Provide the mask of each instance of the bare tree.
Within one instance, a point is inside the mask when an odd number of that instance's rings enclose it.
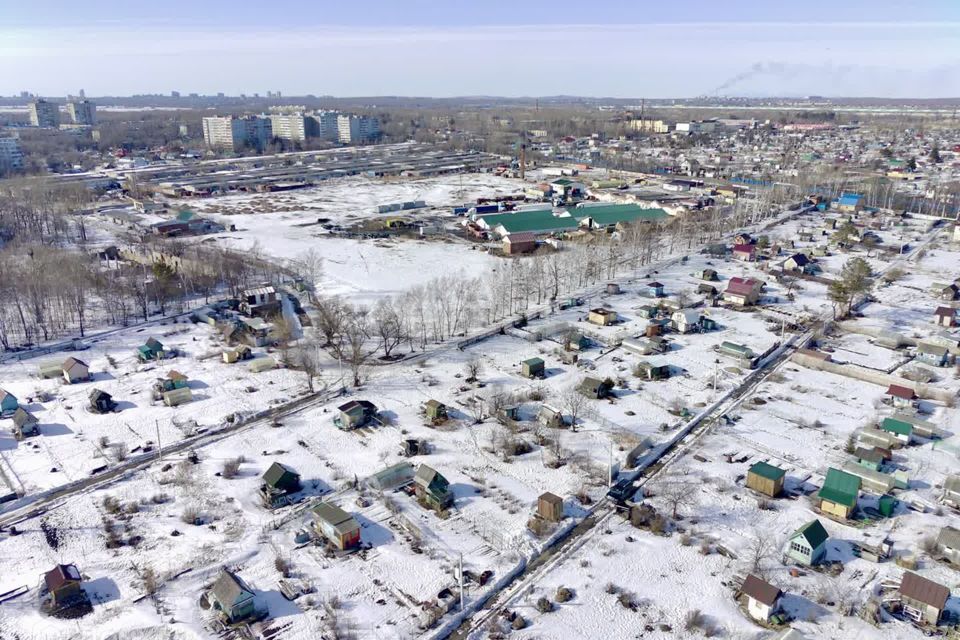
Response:
[[[464,370],[467,375],[466,382],[476,382],[483,368],[482,361],[477,357],[473,357],[464,364]]]
[[[320,349],[319,344],[312,340],[301,341],[298,349],[296,361],[298,366],[306,374],[308,388],[311,394],[315,391],[315,380],[319,378],[321,374],[321,370]]]
[[[766,579],[769,573],[769,561],[774,557],[776,550],[774,539],[769,534],[758,529],[754,529],[744,560],[747,566],[747,571],[761,578]]]
[[[366,347],[369,336],[369,321],[367,312],[364,308],[350,311],[349,319],[345,322],[340,336],[334,347],[337,356],[349,366],[353,380],[353,387],[361,386],[361,371],[366,364],[373,352]]]
[[[672,517],[677,520],[679,511],[683,507],[690,507],[696,504],[697,500],[695,494],[696,486],[685,474],[675,473],[662,476],[655,484],[655,495],[660,497],[671,510]]]
[[[327,345],[332,345],[343,329],[350,316],[350,309],[338,298],[334,297],[318,298],[315,303],[317,308],[316,325],[323,335]]]
[[[293,267],[304,280],[307,286],[308,296],[312,302],[316,302],[316,292],[319,280],[323,277],[323,259],[319,252],[313,247],[299,254],[293,262]]]
[[[401,313],[391,299],[381,299],[373,311],[372,318],[375,335],[379,338],[381,347],[385,358],[389,359],[393,350],[403,342],[406,337],[405,325]]]
[[[590,406],[588,398],[577,389],[576,385],[574,385],[564,391],[561,396],[561,409],[568,415],[570,420],[571,430],[575,432],[579,421],[589,410]]]

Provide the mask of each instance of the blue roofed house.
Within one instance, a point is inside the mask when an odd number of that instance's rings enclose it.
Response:
[[[833,202],[834,207],[840,211],[849,212],[855,212],[860,211],[863,207],[863,198],[861,195],[853,193],[843,193],[838,199]]]
[[[826,554],[826,545],[829,535],[819,520],[814,519],[798,529],[789,537],[785,551],[786,559],[805,566],[814,566],[822,562]]]
[[[11,393],[3,389],[0,389],[0,417],[9,417],[15,412],[19,405],[17,397]]]

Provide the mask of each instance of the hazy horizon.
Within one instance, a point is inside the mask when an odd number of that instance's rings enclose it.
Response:
[[[823,0],[772,6],[768,3],[746,2],[723,8],[705,0],[683,0],[658,8],[600,0],[589,7],[564,1],[516,3],[494,0],[480,6],[432,2],[391,3],[381,0],[365,3],[361,13],[352,5],[319,6],[300,0],[286,0],[259,11],[218,0],[200,3],[172,0],[159,9],[96,0],[83,5],[53,0],[40,10],[21,3],[4,8],[5,20],[0,29],[0,95],[14,95],[24,91],[57,97],[84,89],[87,95],[120,96],[170,92],[235,95],[281,91],[284,95],[470,97],[593,96],[615,98],[685,98],[705,95],[942,98],[960,96],[960,4],[945,0],[918,3],[908,8],[889,0],[830,3]]]

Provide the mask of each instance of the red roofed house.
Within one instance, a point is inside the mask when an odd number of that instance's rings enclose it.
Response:
[[[739,306],[747,306],[755,304],[759,300],[760,294],[763,284],[761,281],[750,278],[733,277],[729,281],[726,289],[723,294],[723,300]]]
[[[71,564],[61,564],[44,574],[44,588],[49,593],[51,605],[55,607],[63,606],[82,598],[84,594],[81,587],[82,577],[76,566]]]
[[[903,612],[918,622],[923,621],[933,625],[938,623],[951,593],[948,588],[911,572],[906,572],[903,576],[899,590],[903,607]]]
[[[886,394],[892,398],[894,406],[901,407],[912,407],[914,403],[918,398],[913,389],[901,385],[891,384],[888,388]]]
[[[504,239],[503,249],[505,254],[515,254],[526,253],[534,251],[537,245],[536,240],[536,234],[532,232],[520,232],[507,235]]]
[[[940,306],[936,309],[934,313],[936,324],[940,326],[949,327],[957,326],[957,310],[949,307]]]
[[[733,258],[738,260],[751,262],[756,259],[757,247],[751,244],[738,244],[733,246],[732,253]]]
[[[754,575],[750,574],[746,577],[741,588],[741,593],[747,598],[747,612],[754,619],[761,622],[768,622],[770,618],[777,610],[779,600],[782,594],[781,590]]]

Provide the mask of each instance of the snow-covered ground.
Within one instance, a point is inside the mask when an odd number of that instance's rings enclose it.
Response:
[[[37,576],[59,562],[77,563],[94,598],[94,612],[81,621],[84,637],[207,638],[210,615],[197,602],[222,565],[231,567],[252,586],[279,640],[319,637],[335,615],[339,628],[365,638],[408,638],[420,635],[425,609],[455,584],[459,560],[473,576],[490,570],[494,580],[483,586],[468,582],[465,599],[472,603],[546,544],[526,527],[541,492],[563,496],[569,527],[606,493],[610,461],[619,466],[642,438],[661,443],[675,435],[682,409],[694,414],[743,382],[749,372],[714,351],[725,340],[763,353],[785,338],[784,321],[821,314],[830,308],[823,283],[802,281],[791,299],[763,266],[696,255],[621,281],[623,293],[594,295],[582,306],[560,311],[464,348],[440,344],[397,363],[371,365],[362,388],[273,423],[259,424],[198,446],[196,465],[182,452],[65,500],[0,534],[0,593],[37,582]],[[845,462],[848,437],[855,429],[893,411],[882,402],[886,387],[807,368],[789,360],[662,473],[689,483],[691,495],[671,536],[656,536],[611,516],[542,579],[510,605],[530,622],[515,638],[628,637],[699,637],[703,631],[684,629],[687,612],[697,609],[728,638],[758,638],[762,632],[735,606],[731,586],[756,536],[766,536],[779,548],[788,533],[816,516],[807,497],[782,498],[765,510],[742,484],[748,466],[761,459],[785,467],[788,487],[818,487],[828,468]],[[224,364],[213,327],[173,322],[154,330],[127,329],[83,352],[0,365],[0,387],[15,393],[40,420],[41,436],[18,442],[6,434],[0,440],[3,470],[16,490],[33,496],[115,463],[103,443],[123,442],[132,453],[157,440],[169,445],[198,429],[219,427],[232,413],[253,413],[305,393],[305,375],[284,368],[253,375],[244,364]],[[417,198],[442,208],[493,192],[515,192],[516,181],[464,176],[464,193],[454,179],[383,183],[356,178],[269,198],[274,211],[258,212],[260,195],[191,202],[190,206],[238,226],[217,240],[248,248],[257,242],[273,258],[290,259],[315,246],[325,258],[324,290],[367,302],[454,269],[482,273],[495,259],[465,243],[430,240],[359,240],[316,236],[315,218],[375,217],[374,205]],[[958,520],[956,513],[934,509],[944,475],[957,470],[957,457],[928,443],[898,451],[894,461],[911,479],[895,517],[858,528],[823,519],[831,535],[830,558],[844,561],[844,571],[834,578],[813,572],[794,577],[773,557],[766,559],[771,579],[789,594],[785,606],[811,638],[919,638],[918,633],[894,622],[876,629],[857,619],[840,616],[831,602],[855,592],[863,600],[883,579],[900,577],[893,562],[876,565],[852,557],[849,541],[891,538],[898,554],[918,553],[921,539]],[[640,381],[632,372],[642,358],[618,346],[620,339],[644,335],[648,324],[638,310],[650,302],[646,282],[662,281],[668,297],[692,296],[706,267],[719,271],[721,291],[734,275],[766,281],[762,310],[702,307],[721,327],[712,333],[666,334],[672,348],[659,357],[672,367],[668,381]],[[902,358],[872,343],[870,331],[893,329],[921,337],[933,334],[931,284],[959,276],[960,253],[947,245],[932,246],[897,283],[879,288],[856,322],[869,331],[831,335],[824,340],[839,361],[886,371]],[[433,451],[409,461],[430,464],[450,481],[456,504],[446,519],[426,510],[405,493],[363,490],[364,478],[403,459],[399,445],[408,438],[427,440]],[[321,495],[354,515],[362,526],[363,553],[336,556],[293,540],[308,514],[300,508]],[[38,614],[33,593],[0,606],[0,633],[25,638],[76,638],[77,625]],[[587,375],[616,382],[612,399],[586,401],[577,429],[540,427],[535,416],[544,402],[569,413],[568,393]],[[300,471],[304,486],[301,505],[270,512],[256,498],[261,476],[276,461]],[[371,400],[386,418],[383,425],[345,433],[332,425],[335,408],[350,398]],[[194,402],[172,409],[150,400],[149,386],[171,368],[190,376]],[[36,364],[75,355],[89,362],[95,381],[72,385],[34,377]],[[477,398],[491,404],[495,393],[520,406],[517,424],[473,420]],[[160,366],[138,364],[134,350],[151,334],[184,354]],[[575,365],[562,362],[562,334],[573,327],[594,339]],[[279,559],[290,563],[293,577],[314,590],[290,603],[278,592]],[[113,394],[121,410],[103,417],[86,411],[87,395],[95,387]],[[955,439],[960,413],[952,407],[930,401],[931,419]],[[426,426],[419,408],[430,398],[447,404],[452,418],[442,426]],[[534,603],[561,585],[573,589],[574,598],[550,613],[538,613]],[[952,588],[959,581],[956,572],[921,555],[920,572]],[[589,308],[615,309],[622,322],[598,328],[583,320]],[[545,380],[521,377],[520,362],[536,356],[546,361]],[[156,597],[146,597],[142,577],[148,567],[161,578]],[[849,256],[839,254],[822,260],[829,278]],[[960,383],[945,370],[934,384],[956,392]],[[224,462],[243,457],[238,477],[224,478]],[[783,241],[812,217],[775,228]],[[631,594],[636,610],[625,608],[607,586]],[[505,441],[529,444],[528,453],[504,454]],[[467,382],[466,364],[480,361],[478,381]],[[330,358],[321,377],[332,384],[338,365]],[[932,505],[925,514],[909,511],[907,500]],[[661,512],[670,512],[661,495],[649,499]],[[107,527],[124,543],[107,548]]]

